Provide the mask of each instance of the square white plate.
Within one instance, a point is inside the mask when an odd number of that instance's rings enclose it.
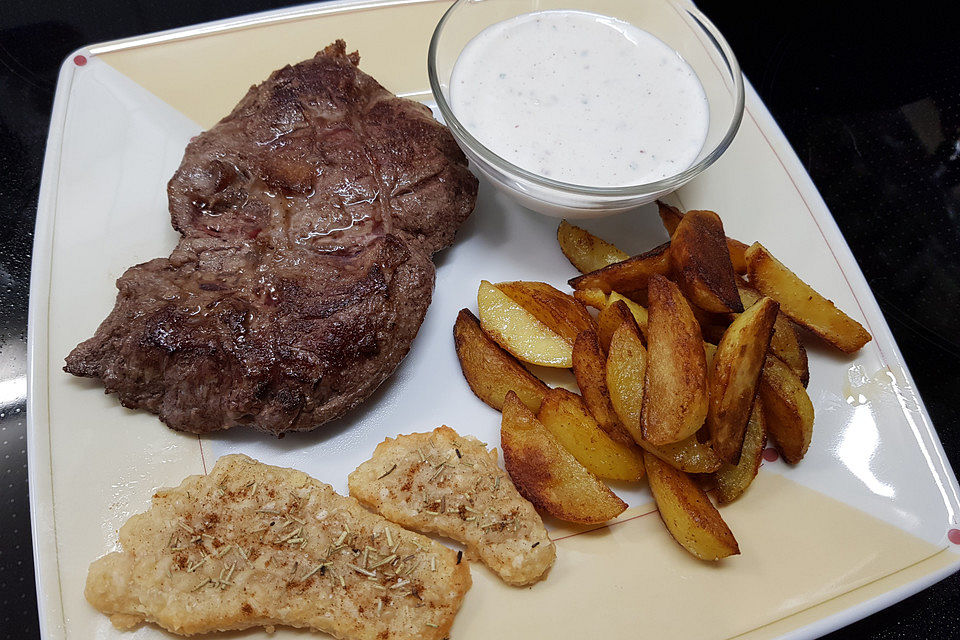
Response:
[[[386,2],[334,2],[262,14],[85,48],[66,60],[60,75],[46,155],[34,246],[29,329],[29,456],[33,533],[42,630],[45,638],[162,638],[166,634],[151,626],[121,635],[82,598],[87,565],[117,545],[117,530],[130,514],[145,510],[154,491],[206,470],[225,452],[242,452],[268,463],[299,468],[345,492],[347,475],[386,437],[446,424],[498,446],[499,415],[474,397],[460,375],[450,330],[460,307],[475,309],[478,280],[543,280],[562,288],[575,273],[555,244],[556,221],[519,209],[483,183],[476,211],[451,249],[438,256],[435,298],[408,357],[389,381],[357,411],[317,431],[276,440],[244,428],[203,438],[169,431],[153,415],[124,409],[95,382],[73,378],[61,370],[69,349],[90,336],[115,302],[114,280],[130,265],[168,253],[177,241],[167,214],[165,188],[189,138],[228,112],[247,88],[284,64],[303,60],[339,36],[362,53],[361,67],[397,94],[427,98],[426,45],[447,2],[414,0]],[[722,511],[741,544],[742,555],[712,567],[692,559],[670,539],[656,516],[645,487],[614,487],[632,508],[612,524],[593,531],[548,523],[558,544],[558,562],[547,580],[530,589],[510,589],[474,564],[474,585],[454,628],[453,637],[636,637],[729,638],[809,638],[830,631],[912,594],[960,567],[957,484],[908,371],[863,276],[814,186],[755,92],[748,86],[744,122],[730,150],[703,175],[674,195],[683,208],[710,208],[722,215],[728,234],[746,242],[759,240],[807,281],[868,327],[875,339],[853,358],[810,344],[810,392],[817,414],[814,440],[806,459],[796,467],[769,461],[747,495]],[[653,207],[583,225],[635,253],[667,238]],[[276,637],[305,635],[281,630]]]

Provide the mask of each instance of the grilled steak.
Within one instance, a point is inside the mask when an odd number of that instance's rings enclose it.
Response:
[[[396,369],[416,335],[431,298],[434,276],[431,254],[447,246],[475,205],[477,183],[449,131],[433,119],[427,106],[395,97],[358,68],[358,54],[348,54],[339,40],[307,61],[280,69],[248,93],[227,117],[192,141],[168,187],[172,223],[182,238],[172,254],[130,268],[117,282],[119,293],[114,309],[90,339],[78,345],[66,359],[66,372],[101,379],[125,406],[153,411],[173,429],[202,433],[246,424],[274,434],[312,429],[347,412],[371,394]]]

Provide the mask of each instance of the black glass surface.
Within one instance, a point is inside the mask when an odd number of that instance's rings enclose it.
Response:
[[[960,182],[960,29],[954,2],[847,3],[699,1],[699,5],[728,38],[747,76],[783,130],[829,206],[875,294],[914,377],[954,468],[960,465]],[[3,0],[0,5],[0,302],[0,519],[0,638],[29,639],[39,637],[33,579],[26,474],[25,395],[27,299],[31,245],[45,141],[59,64],[68,53],[86,44],[294,4],[254,0],[88,1]],[[955,575],[917,595],[827,637],[880,640],[923,638],[960,638],[960,575]]]

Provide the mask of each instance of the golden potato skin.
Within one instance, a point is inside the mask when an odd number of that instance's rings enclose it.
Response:
[[[518,359],[533,364],[558,368],[570,368],[572,364],[572,344],[554,331],[494,285],[485,280],[480,283],[477,296],[478,302],[478,313],[482,329],[492,339]]]
[[[677,470],[650,453],[644,453],[644,459],[652,492],[662,519],[674,539],[689,552],[699,559],[713,561],[741,553],[736,539],[705,492],[686,474]]]
[[[735,465],[726,462],[714,474],[716,489],[715,494],[719,503],[725,504],[733,501],[743,494],[756,476],[762,462],[762,456],[767,440],[767,431],[761,402],[755,398],[747,426],[739,462]]]
[[[573,289],[597,288],[607,293],[615,290],[632,299],[642,303],[646,300],[648,280],[654,275],[668,275],[670,270],[669,257],[669,241],[644,253],[610,265],[572,279],[568,282]]]
[[[809,366],[806,350],[801,343],[795,326],[782,312],[778,312],[775,322],[769,349],[771,354],[778,357],[794,370],[800,378],[805,387],[809,381]],[[760,293],[742,281],[737,283],[745,309],[750,307],[763,297]]]
[[[555,439],[513,392],[508,392],[504,404],[501,426],[501,443],[506,469],[519,492],[536,507],[562,520],[588,524],[602,523],[617,516],[628,506],[593,474],[585,468],[568,452]]]
[[[717,214],[711,211],[693,210],[686,213],[671,236],[670,261],[674,276],[682,291],[691,303],[710,313],[741,312],[743,308],[737,288],[737,282],[727,245],[722,222]]]
[[[578,336],[573,348],[573,369],[577,384],[581,391],[585,404],[601,429],[611,438],[617,442],[629,446],[634,444],[633,438],[623,426],[612,404],[606,378],[606,358],[595,331],[585,331]]]
[[[593,235],[581,228],[570,224],[564,219],[558,227],[557,237],[561,250],[574,267],[583,274],[600,269],[611,264],[625,260],[630,256],[615,246]]]
[[[739,275],[747,273],[747,267],[745,255],[748,245],[732,238],[726,237],[725,239],[730,258],[734,271]],[[664,226],[670,236],[672,236],[684,215],[680,210],[657,199],[660,216]]]
[[[548,388],[542,381],[527,370],[522,364],[490,338],[482,329],[478,319],[466,308],[459,312],[453,331],[456,352],[465,378],[475,395],[494,409],[501,410],[506,393],[512,390],[531,411],[538,411]]]
[[[803,458],[811,443],[814,419],[814,409],[811,401],[799,378],[788,366],[774,356],[767,356],[758,389],[759,397],[763,404],[764,415],[768,432],[773,438],[784,460],[795,465]]]
[[[495,286],[545,325],[572,345],[580,331],[595,329],[595,323],[583,304],[570,295],[562,292],[548,284],[541,282],[514,281],[499,283]]]
[[[649,281],[648,359],[641,421],[642,439],[656,446],[680,441],[696,433],[703,424],[707,414],[706,357],[699,326],[688,303],[676,285],[664,277],[655,274]]]
[[[713,447],[724,461],[736,465],[739,459],[747,424],[756,393],[757,384],[765,361],[778,309],[777,303],[770,298],[764,297],[738,316],[724,334],[717,347],[708,376],[709,403],[706,423]]]
[[[644,472],[642,454],[635,444],[627,445],[616,442],[603,431],[594,419],[581,397],[563,388],[555,388],[548,393],[536,417],[565,449],[569,452],[589,471],[602,478],[623,481],[636,481],[642,479]]]
[[[754,243],[746,252],[750,282],[758,291],[778,301],[782,312],[796,323],[805,327],[830,344],[847,353],[856,352],[873,338],[859,322],[850,317],[806,283],[778,260],[760,243]]]

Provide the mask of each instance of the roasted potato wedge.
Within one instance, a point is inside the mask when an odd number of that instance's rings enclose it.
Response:
[[[707,411],[706,364],[705,352],[699,326],[686,300],[676,285],[663,276],[653,275],[649,281],[648,357],[641,418],[642,439],[658,447],[683,440],[697,432],[704,423]]]
[[[604,522],[622,513],[628,506],[600,480],[580,464],[535,417],[513,392],[508,392],[504,402],[501,427],[501,443],[506,469],[519,492],[536,507],[562,520],[591,524]]]
[[[575,377],[587,407],[599,426],[607,435],[618,443],[630,446],[634,444],[633,438],[621,423],[612,404],[606,380],[606,358],[596,333],[592,331],[585,331],[578,336],[573,348],[573,368]]]
[[[635,324],[629,317],[621,323],[614,332],[610,342],[606,366],[606,382],[611,403],[622,425],[637,443],[642,443],[641,416],[644,394],[644,382],[647,366],[647,354]]]
[[[569,280],[570,286],[575,289],[597,288],[607,293],[615,290],[628,297],[642,302],[646,300],[648,281],[652,275],[668,275],[670,269],[668,253],[669,243],[665,243],[649,251]]]
[[[759,384],[758,395],[762,402],[765,421],[769,435],[773,437],[778,449],[787,463],[795,464],[803,458],[811,443],[814,417],[814,409],[811,401],[798,376],[784,363],[774,356],[767,356]]]
[[[856,352],[872,339],[870,333],[858,322],[841,311],[829,300],[822,296],[774,257],[759,243],[753,243],[746,252],[750,284],[759,291],[777,301],[782,312],[794,321],[846,353]]]
[[[782,312],[778,312],[771,338],[769,351],[787,364],[798,375],[805,387],[809,380],[809,365],[806,351],[799,339],[795,326]],[[738,287],[745,308],[754,304],[764,296],[744,283],[739,281]]]
[[[778,309],[777,303],[770,298],[764,297],[738,316],[726,331],[717,347],[708,376],[709,406],[706,421],[713,448],[725,462],[736,465],[739,460],[745,432],[756,392],[757,383],[764,365]]]
[[[562,388],[551,389],[546,396],[537,417],[540,422],[570,454],[588,470],[599,477],[623,481],[635,481],[642,478],[644,471],[642,453],[636,446],[627,446],[611,439],[598,425],[581,397]]]
[[[618,300],[610,303],[598,314],[597,321],[598,328],[597,332],[600,343],[605,352],[609,352],[610,342],[614,332],[623,323],[629,321],[634,322],[634,317],[629,308],[624,301]]]
[[[629,256],[615,246],[591,234],[585,230],[563,220],[559,225],[557,233],[558,242],[563,253],[575,268],[583,274],[600,269],[610,264],[626,260]]]
[[[684,215],[679,209],[660,200],[657,200],[658,212],[664,226],[668,234],[672,237]]]
[[[724,463],[714,475],[717,501],[723,504],[731,502],[743,494],[756,476],[762,461],[762,455],[767,439],[767,432],[762,409],[762,402],[755,400],[753,404],[744,439],[739,461],[736,465]]]
[[[717,214],[711,211],[692,210],[684,215],[672,235],[669,253],[673,273],[681,290],[691,303],[708,312],[715,313],[742,312],[743,308],[737,288],[737,281],[727,246],[722,222]]]
[[[646,309],[636,302],[614,291],[609,294],[608,301],[608,305],[619,301],[626,305],[633,316],[641,333],[642,337],[646,335],[649,315]]]
[[[600,289],[592,288],[574,290],[573,294],[576,299],[586,306],[592,307],[601,311],[607,304],[607,294]]]
[[[526,369],[508,352],[503,349],[483,331],[477,318],[466,308],[459,312],[453,331],[456,351],[463,374],[473,392],[484,402],[495,409],[501,410],[506,393],[512,389],[524,404],[533,411],[538,411],[548,388],[544,383]]]
[[[725,240],[734,271],[739,275],[747,273],[747,268],[745,255],[748,245],[732,238],[726,236]],[[668,233],[672,236],[684,215],[679,209],[658,200],[659,213],[664,226]]]
[[[552,330],[499,289],[487,281],[481,281],[478,292],[478,307],[481,327],[492,339],[509,352],[523,361],[549,367],[568,368],[572,366],[572,344]]]
[[[675,540],[689,552],[699,559],[714,561],[739,553],[738,544],[732,533],[707,495],[689,476],[649,453],[645,453],[644,458],[651,490],[663,521]]]
[[[700,442],[696,434],[682,441],[657,447],[643,441],[638,443],[643,449],[679,470],[688,473],[710,473],[718,470],[723,462],[709,444]]]
[[[495,286],[522,307],[532,314],[545,325],[572,345],[580,332],[595,329],[595,322],[583,305],[572,296],[558,290],[546,283],[516,281],[499,283]]]

